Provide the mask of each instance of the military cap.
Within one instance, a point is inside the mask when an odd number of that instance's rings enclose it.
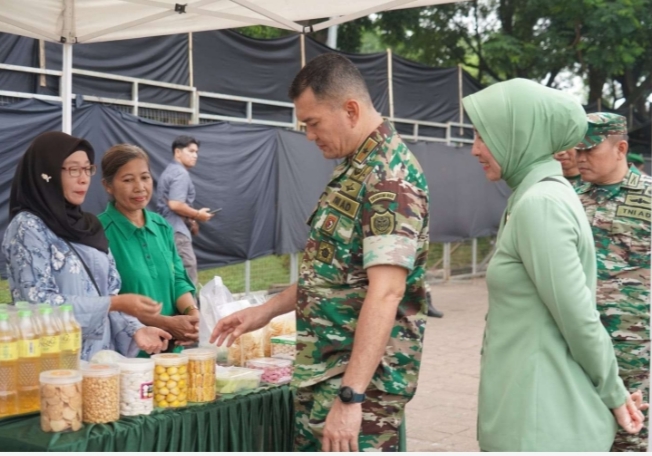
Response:
[[[640,165],[645,163],[644,159],[642,155],[638,153],[629,153],[627,157],[627,161],[635,164]]]
[[[602,143],[608,136],[617,135],[627,135],[627,122],[625,117],[614,113],[599,112],[593,113],[587,115],[588,125],[587,133],[583,139],[575,148],[581,150],[591,149]]]

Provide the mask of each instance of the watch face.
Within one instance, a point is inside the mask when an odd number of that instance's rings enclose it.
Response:
[[[350,402],[353,398],[353,392],[351,388],[349,387],[342,387],[340,391],[340,395],[339,393],[340,399],[344,402]]]

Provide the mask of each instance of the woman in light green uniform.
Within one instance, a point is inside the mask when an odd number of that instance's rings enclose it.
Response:
[[[195,288],[188,276],[175,247],[172,228],[167,221],[157,214],[145,209],[153,194],[153,183],[149,168],[149,160],[143,149],[127,144],[120,144],[109,149],[104,155],[102,162],[103,185],[111,197],[106,210],[98,216],[103,226],[116,262],[116,266],[122,278],[120,293],[136,293],[147,296],[162,304],[161,314],[141,322],[166,330],[174,338],[174,352],[180,351],[184,345],[197,343],[199,313],[193,298]],[[146,357],[145,352],[131,354]]]
[[[553,157],[554,152],[567,149],[579,143],[587,128],[586,117],[581,105],[565,94],[530,81],[518,79],[494,85],[464,99],[464,107],[478,134],[472,150],[490,180],[504,179],[513,190],[499,229],[496,253],[489,264],[486,277],[489,294],[489,307],[483,344],[479,398],[478,439],[482,451],[609,451],[619,423],[630,432],[639,431],[643,420],[619,378],[615,354],[609,337],[600,321],[595,302],[596,262],[591,230],[581,204]]]

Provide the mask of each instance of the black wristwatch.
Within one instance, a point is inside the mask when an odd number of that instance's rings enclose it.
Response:
[[[351,388],[347,386],[339,388],[338,396],[342,403],[346,404],[361,403],[365,400],[366,397],[364,393],[357,393]]]

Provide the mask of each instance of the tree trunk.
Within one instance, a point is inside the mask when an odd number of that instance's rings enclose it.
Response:
[[[603,88],[606,81],[606,78],[602,72],[591,67],[589,67],[588,80],[589,78],[589,94],[588,101],[589,103],[596,102],[602,98]]]

